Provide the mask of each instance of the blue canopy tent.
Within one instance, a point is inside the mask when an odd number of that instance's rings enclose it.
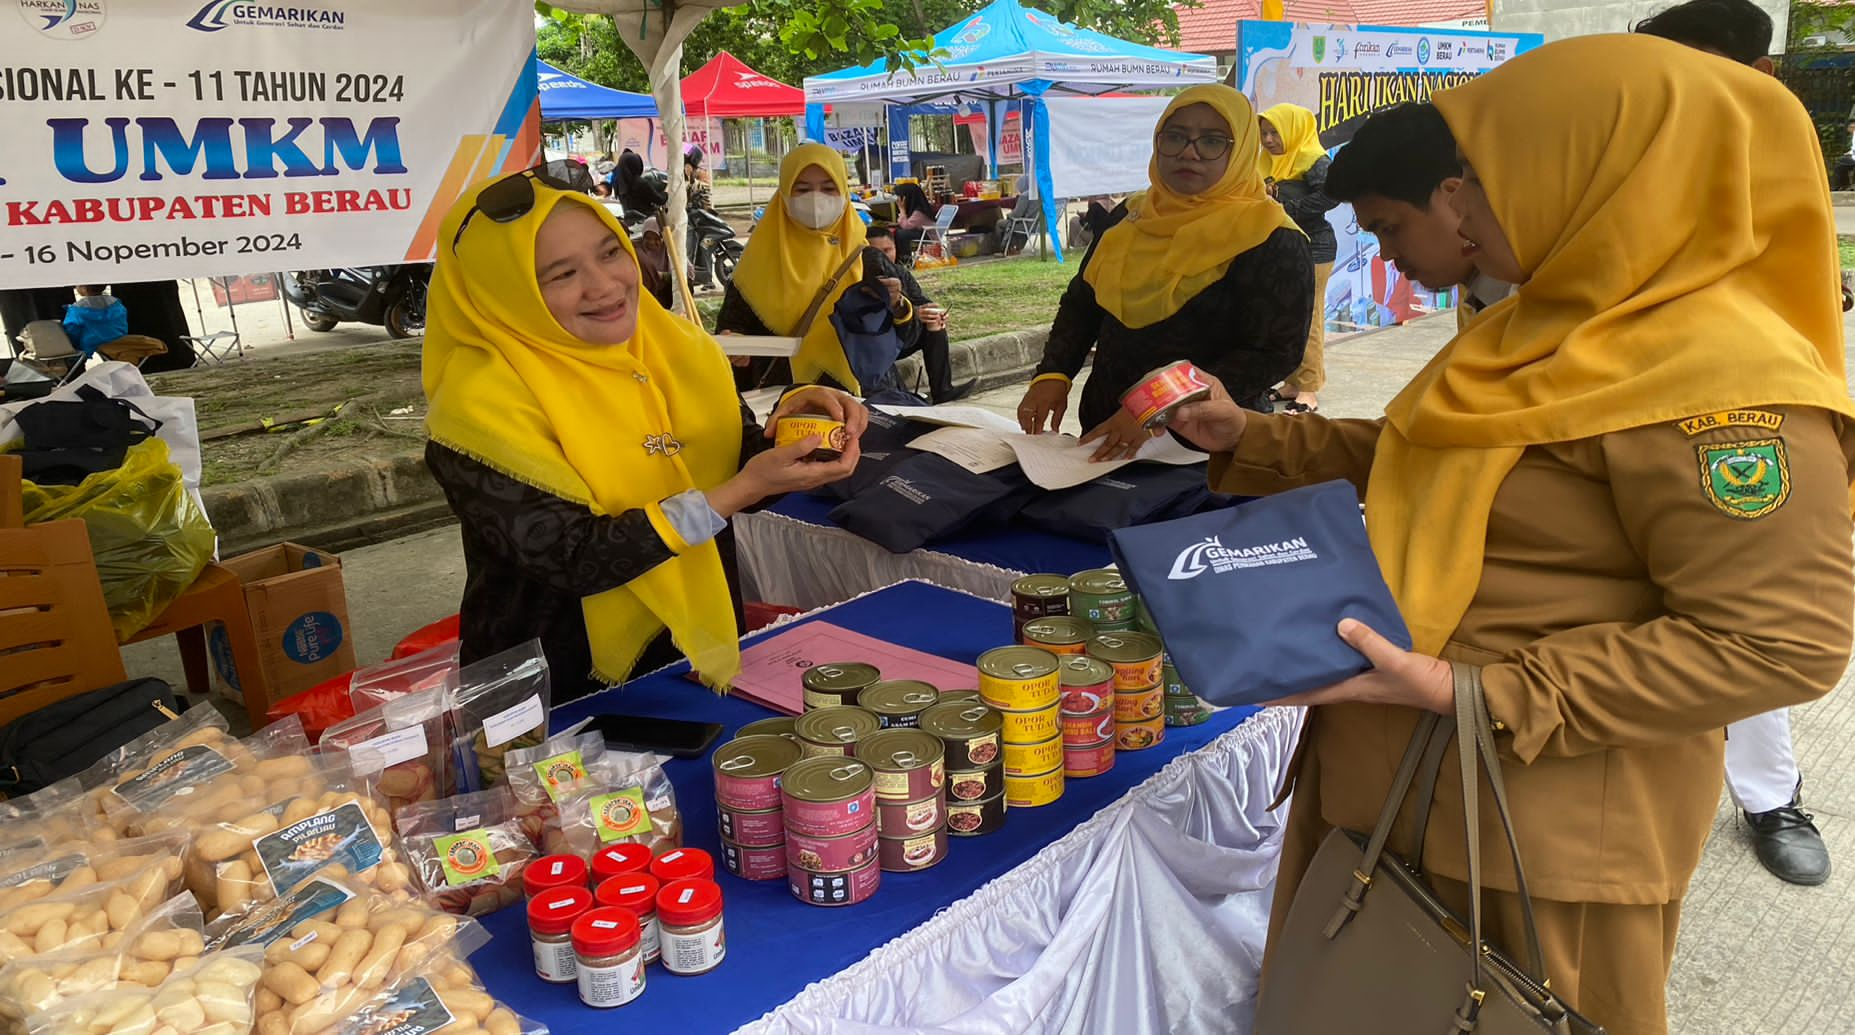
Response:
[[[1147,47],[1071,25],[1043,12],[1021,6],[1016,0],[997,0],[934,37],[934,47],[948,52],[937,64],[928,60],[912,71],[891,74],[882,62],[806,78],[807,136],[824,140],[826,104],[877,101],[889,104],[931,101],[988,104],[994,171],[1006,109],[1015,100],[1029,99],[1028,150],[1051,244],[1063,261],[1054,230],[1057,223],[1056,200],[1049,172],[1049,118],[1042,99],[1049,93],[1091,96],[1132,89],[1164,89],[1218,81],[1214,58]]]
[[[543,61],[537,61],[537,81],[543,121],[639,118],[658,118],[658,107],[652,95],[612,89],[588,82]]]

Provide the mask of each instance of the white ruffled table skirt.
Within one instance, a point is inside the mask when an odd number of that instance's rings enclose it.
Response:
[[[1272,813],[1267,809],[1300,727],[1301,709],[1270,707],[1200,750],[1179,758],[1041,853],[845,970],[812,986],[742,1031],[759,1035],[929,1035],[1144,1035],[1148,1033],[1249,1033],[1286,806]]]

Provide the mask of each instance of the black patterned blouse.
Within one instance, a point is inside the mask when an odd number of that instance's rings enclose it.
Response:
[[[1313,308],[1313,267],[1306,235],[1284,227],[1232,261],[1223,278],[1204,289],[1169,318],[1140,329],[1129,329],[1098,305],[1093,287],[1081,276],[1095,252],[1093,244],[1060,301],[1037,374],[1060,373],[1074,379],[1094,349],[1094,366],[1079,403],[1078,417],[1085,431],[1114,415],[1121,396],[1147,372],[1182,358],[1219,378],[1237,402],[1252,409],[1265,409],[1263,393],[1294,371],[1301,361]],[[1124,204],[1111,214],[1109,226],[1127,216]]]
[[[466,581],[461,610],[461,661],[467,664],[538,637],[548,660],[555,701],[573,699],[596,689],[580,598],[621,586],[674,556],[641,508],[607,516],[506,475],[445,446],[428,441],[424,459],[460,521],[466,565]],[[715,538],[735,599],[737,626],[741,624],[738,570],[731,527]],[[742,465],[769,445],[751,410],[742,403]],[[666,633],[650,646],[633,671],[643,673],[681,658]]]

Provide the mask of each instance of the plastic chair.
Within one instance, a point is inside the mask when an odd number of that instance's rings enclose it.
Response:
[[[183,336],[183,340],[193,347],[196,358],[195,365],[222,365],[230,358],[243,359],[243,348],[240,336],[236,331],[222,330],[198,336]]]
[[[241,579],[230,569],[216,563],[208,563],[188,590],[148,625],[125,642],[133,644],[169,635],[176,637],[189,692],[208,695],[212,687],[205,630],[215,621],[223,626],[247,712],[254,728],[262,727],[271,701]]]
[[[951,251],[948,236],[951,232],[953,223],[958,215],[958,206],[950,203],[941,205],[936,214],[936,219],[933,225],[922,230],[922,235],[916,244],[911,259],[911,266],[917,263],[928,245],[932,243],[937,246],[937,255],[942,258],[951,257]]]
[[[26,528],[0,528],[0,657],[0,725],[61,700],[126,680],[84,523],[80,520],[64,520]],[[13,486],[17,488],[17,463],[13,464]]]

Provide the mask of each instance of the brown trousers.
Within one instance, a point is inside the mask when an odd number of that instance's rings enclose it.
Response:
[[[1324,358],[1325,320],[1324,304],[1328,282],[1333,268],[1333,262],[1314,265],[1314,310],[1301,364],[1283,381],[1286,392],[1317,392],[1325,386]]]
[[[1615,1035],[1667,1035],[1666,984],[1673,960],[1681,902],[1654,905],[1560,902],[1536,898],[1533,902],[1547,974],[1553,989],[1579,1012]],[[1330,827],[1315,814],[1318,802],[1306,780],[1297,793],[1285,835],[1270,925],[1271,940],[1282,923],[1306,868]],[[1526,966],[1524,925],[1519,896],[1510,892],[1486,891],[1483,896],[1485,938],[1517,963]],[[1469,907],[1468,885],[1431,875],[1430,883],[1447,906],[1466,918]],[[1266,948],[1262,981],[1268,981],[1269,957]]]

